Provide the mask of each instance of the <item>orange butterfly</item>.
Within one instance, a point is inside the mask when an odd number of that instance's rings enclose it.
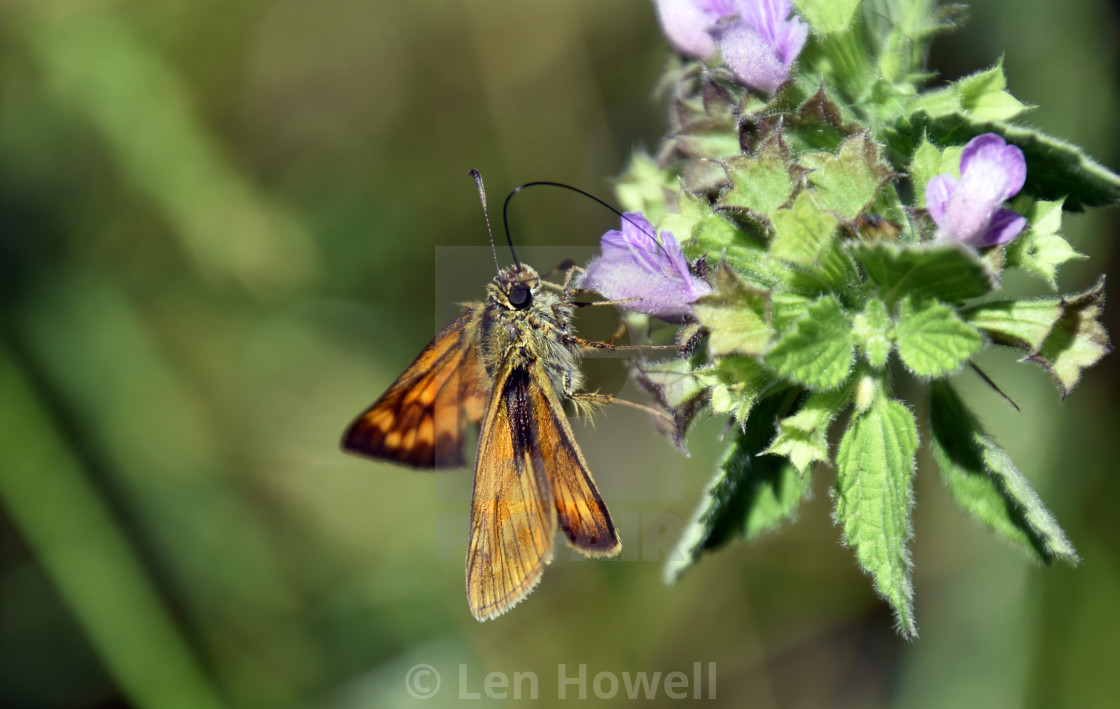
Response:
[[[386,393],[350,425],[342,440],[344,450],[424,469],[462,465],[465,426],[481,422],[473,488],[465,579],[470,609],[478,620],[489,620],[509,610],[533,589],[553,556],[553,541],[558,525],[572,546],[589,556],[613,556],[621,550],[620,540],[563,411],[560,396],[588,405],[616,401],[608,395],[578,392],[583,380],[578,361],[587,348],[621,349],[610,344],[583,340],[572,331],[572,269],[563,286],[543,281],[533,269],[520,263],[499,272],[486,289],[486,302],[467,304],[463,313],[437,334]],[[475,176],[485,206],[480,177]]]

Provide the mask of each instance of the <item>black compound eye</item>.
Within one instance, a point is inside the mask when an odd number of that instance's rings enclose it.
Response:
[[[510,290],[508,296],[508,300],[513,307],[520,310],[528,307],[532,300],[530,289],[526,285],[516,284]]]

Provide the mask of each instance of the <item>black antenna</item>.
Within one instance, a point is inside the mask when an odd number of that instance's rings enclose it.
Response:
[[[660,250],[664,251],[664,247],[656,237],[656,235],[652,233],[610,204],[592,194],[567,184],[549,181],[535,181],[523,184],[512,190],[506,198],[503,208],[503,224],[512,249],[512,239],[510,232],[508,218],[508,208],[513,196],[525,188],[537,186],[549,186],[558,187],[572,191],[588,198],[604,207],[639,229],[643,233],[650,237]]]
[[[487,227],[489,240],[492,248],[492,253],[497,271],[501,274],[502,270],[497,255],[490,222],[488,215],[486,195],[481,175],[478,170],[471,168],[470,173],[475,181],[484,213],[484,217]],[[511,241],[510,246],[515,263],[520,266],[513,249]],[[507,229],[507,238],[508,236],[508,227]]]

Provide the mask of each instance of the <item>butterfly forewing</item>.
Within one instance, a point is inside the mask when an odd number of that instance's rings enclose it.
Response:
[[[473,615],[480,620],[486,620],[502,614],[528,594],[538,582],[545,567],[552,559],[556,520],[551,495],[535,442],[536,436],[531,391],[533,383],[527,369],[506,367],[498,379],[496,392],[482,425],[473,491],[466,569],[468,599]]]
[[[467,423],[477,423],[482,417],[489,392],[485,374],[478,360],[477,331],[481,308],[476,306],[467,310],[436,335],[382,397],[352,423],[343,436],[342,444],[345,449],[358,454],[420,468],[459,467],[464,464],[464,434]]]

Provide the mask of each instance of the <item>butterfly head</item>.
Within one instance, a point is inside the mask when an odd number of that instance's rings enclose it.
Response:
[[[497,274],[490,288],[491,298],[495,300],[502,306],[510,310],[525,310],[531,306],[540,289],[540,277],[534,269],[524,264],[517,264]]]

